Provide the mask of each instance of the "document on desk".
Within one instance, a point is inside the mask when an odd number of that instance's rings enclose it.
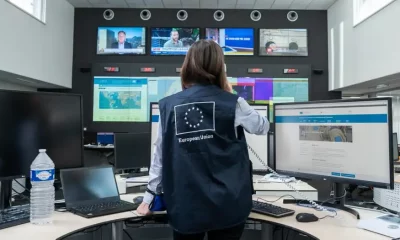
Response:
[[[149,176],[142,176],[140,177],[134,177],[126,179],[126,183],[148,183],[149,179]]]
[[[376,218],[365,220],[360,220],[357,226],[360,228],[377,233],[393,238],[400,238],[400,219],[398,216],[391,214],[387,215],[384,215]]]

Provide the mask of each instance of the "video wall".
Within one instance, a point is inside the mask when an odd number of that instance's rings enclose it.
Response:
[[[161,27],[159,28],[151,28],[149,32],[151,37],[150,50],[150,55],[186,55],[191,45],[200,39],[213,40],[219,44],[223,50],[225,55],[231,55],[235,56],[242,55],[255,55],[255,37],[256,31],[252,28],[204,28],[204,35],[201,34],[201,29],[188,27],[184,28]],[[146,49],[146,27],[99,27],[97,41],[97,54],[101,55],[120,54],[124,54],[143,55],[147,54]],[[258,34],[259,41],[258,56],[308,56],[308,48],[307,29],[259,29]]]
[[[157,102],[165,97],[181,91],[181,86],[180,77],[112,77],[94,76],[93,99],[93,122],[149,122],[149,108],[150,102]],[[272,122],[272,104],[282,102],[299,102],[308,101],[308,78],[265,78],[259,77],[255,78],[249,77],[228,77],[228,81],[232,84],[233,92],[253,104],[270,104],[270,119]]]

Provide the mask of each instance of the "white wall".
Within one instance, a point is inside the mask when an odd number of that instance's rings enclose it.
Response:
[[[4,0],[0,0],[0,70],[24,76],[65,87],[72,88],[73,37],[74,17],[74,7],[65,0],[47,0],[46,24],[44,24]]]
[[[339,0],[328,9],[328,29],[329,51],[329,70],[330,74],[329,79],[329,89],[332,90],[371,80],[400,72],[400,32],[398,27],[400,12],[400,1],[395,1],[355,27],[353,27],[353,1],[347,0]]]

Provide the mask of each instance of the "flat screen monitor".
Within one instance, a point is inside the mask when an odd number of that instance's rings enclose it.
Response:
[[[268,138],[268,134],[266,135],[260,135],[250,134],[245,131],[245,135],[247,143],[249,146],[254,151],[249,151],[249,157],[252,162],[254,172],[255,171],[267,171],[267,169],[257,157],[255,154],[257,154],[261,159],[264,163],[268,164],[269,149]],[[251,105],[257,112],[263,116],[264,116],[268,117],[269,109],[268,111],[269,107],[268,105]]]
[[[116,77],[94,76],[93,95],[93,122],[149,122],[149,109],[150,102],[157,102],[163,98],[178,92],[182,90],[180,77]]]
[[[251,28],[206,28],[206,39],[215,41],[220,45],[224,52],[224,55],[254,55],[254,30]]]
[[[157,102],[153,102],[151,103],[150,104],[150,113],[151,131],[151,156],[153,156],[154,152],[154,144],[157,138],[158,130],[160,115],[159,106]]]
[[[259,54],[261,56],[308,56],[308,46],[307,29],[260,29]]]
[[[393,133],[393,157],[394,161],[399,161],[399,157],[398,142],[398,138],[397,133]]]
[[[199,28],[151,28],[151,55],[185,55],[190,47],[193,43],[199,40],[200,30]]]
[[[55,164],[56,169],[72,168],[81,167],[83,163],[83,142],[82,107],[82,97],[79,95],[46,93],[34,92],[24,92],[8,91],[0,90],[0,124],[0,179],[11,178],[24,175],[29,177],[30,165],[38,154],[38,149],[46,149],[49,156]]]
[[[114,144],[114,133],[109,133],[99,132],[101,133],[97,133],[97,143],[100,144],[106,145],[109,144]]]
[[[391,99],[378,98],[380,99],[346,100],[300,103],[282,103],[274,105],[275,131],[274,137],[275,145],[275,166],[277,172],[291,176],[315,179],[328,179],[337,182],[378,187],[388,187],[393,188],[392,126]]]
[[[115,168],[119,170],[130,170],[144,168],[149,168],[150,164],[150,160],[151,154],[150,155],[151,135],[148,131],[143,133],[115,133],[114,153],[115,155]]]
[[[142,55],[146,54],[146,29],[143,27],[98,27],[97,48],[97,54],[102,55],[119,54],[123,54]]]

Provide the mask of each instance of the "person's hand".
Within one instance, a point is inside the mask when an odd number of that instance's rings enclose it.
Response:
[[[142,202],[139,207],[138,207],[136,211],[137,211],[138,214],[144,216],[151,215],[152,213],[149,208],[149,204]]]

